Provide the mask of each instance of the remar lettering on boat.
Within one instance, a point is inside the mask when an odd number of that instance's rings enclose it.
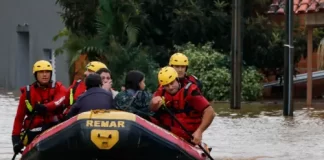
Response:
[[[86,123],[86,127],[111,127],[124,128],[125,126],[125,121],[108,121],[92,120],[87,120]]]

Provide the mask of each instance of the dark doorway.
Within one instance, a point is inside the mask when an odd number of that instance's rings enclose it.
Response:
[[[17,32],[18,34],[18,53],[16,57],[17,66],[16,70],[16,85],[20,87],[21,86],[27,85],[30,84],[31,80],[30,79],[30,74],[32,74],[32,68],[30,68],[29,59],[30,61],[30,39],[29,32]]]

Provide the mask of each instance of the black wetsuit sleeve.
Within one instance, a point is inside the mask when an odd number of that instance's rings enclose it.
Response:
[[[66,117],[66,119],[68,119],[78,114],[79,113],[80,107],[78,101],[72,105],[71,108]]]

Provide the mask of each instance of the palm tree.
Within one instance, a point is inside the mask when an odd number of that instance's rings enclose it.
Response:
[[[82,49],[83,47],[86,43],[86,38],[81,36],[77,36],[76,34],[71,33],[71,31],[66,28],[63,28],[58,34],[53,37],[53,41],[56,41],[61,38],[66,38],[63,43],[63,45],[55,50],[56,55],[62,54],[64,53],[68,55],[69,68],[70,82],[71,84],[76,74],[78,74],[79,71],[75,71],[75,63],[79,58],[82,53]]]
[[[99,0],[99,5],[97,9],[97,19],[96,17],[97,34],[86,39],[85,45],[84,46],[79,53],[87,53],[89,60],[99,60],[108,64],[114,78],[120,80],[114,84],[121,85],[124,73],[132,69],[139,69],[147,73],[155,69],[155,62],[150,61],[150,55],[148,55],[149,49],[141,44],[141,42],[145,37],[146,29],[149,25],[149,17],[141,11],[143,3],[136,3],[132,0],[121,1],[117,0]]]
[[[98,59],[104,59],[108,61],[115,61],[119,59],[121,54],[125,54],[126,50],[133,47],[138,44],[138,38],[141,31],[144,31],[144,25],[149,22],[146,18],[147,16],[141,12],[140,4],[136,4],[131,0],[122,1],[114,0],[99,0],[99,5],[97,13],[96,23],[97,29],[97,34],[89,39],[82,51],[89,53],[89,58]]]

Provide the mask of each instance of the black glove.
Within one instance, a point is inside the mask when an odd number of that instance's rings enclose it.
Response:
[[[45,105],[41,104],[36,104],[34,109],[37,113],[41,114],[45,114],[47,111],[47,107]]]
[[[20,136],[12,136],[13,150],[15,154],[16,152],[16,154],[20,152],[21,152],[21,151],[23,148],[24,147],[20,138]]]

